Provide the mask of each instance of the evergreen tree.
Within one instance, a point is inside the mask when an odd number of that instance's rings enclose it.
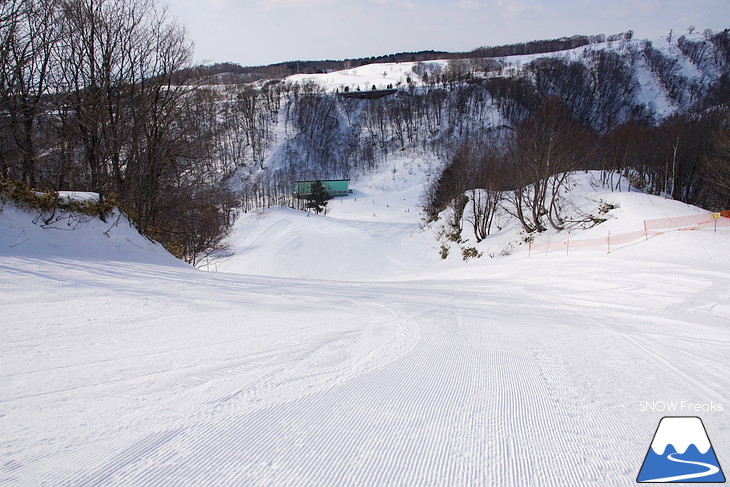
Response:
[[[314,210],[316,214],[318,214],[324,211],[330,197],[325,186],[321,180],[317,180],[311,184],[310,191],[307,196],[307,202],[306,207]]]

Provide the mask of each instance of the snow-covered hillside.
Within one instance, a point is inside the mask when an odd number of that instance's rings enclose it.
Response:
[[[52,215],[47,213],[42,215],[37,211],[28,211],[0,201],[0,217],[2,224],[0,235],[0,258],[11,256],[25,256],[31,258],[46,258],[71,259],[81,257],[85,259],[99,261],[117,261],[122,265],[127,262],[158,263],[175,266],[187,266],[168,253],[161,245],[142,236],[131,224],[125,215],[117,211],[107,216],[106,222],[91,216],[59,211]],[[75,199],[88,198],[89,194],[68,193]]]
[[[360,177],[351,182],[352,195],[329,200],[325,216],[282,207],[256,210],[243,215],[236,223],[229,239],[232,256],[215,264],[216,269],[228,272],[286,277],[349,280],[371,280],[396,279],[440,263],[437,240],[431,232],[421,232],[423,214],[421,197],[429,180],[437,175],[439,164],[436,160],[419,160],[408,157],[394,160],[377,171]]]
[[[509,130],[533,118],[546,99],[559,99],[577,124],[599,136],[615,135],[618,140],[643,139],[632,147],[646,147],[647,154],[633,154],[629,159],[645,166],[637,170],[642,174],[657,172],[652,181],[668,181],[664,163],[667,141],[648,129],[692,108],[709,114],[707,107],[721,103],[713,97],[730,65],[724,50],[730,39],[727,33],[707,34],[648,40],[635,39],[596,43],[565,51],[510,57],[371,64],[334,72],[294,76],[250,86],[216,87],[221,125],[219,156],[223,173],[230,173],[229,186],[247,208],[291,205],[291,189],[296,179],[354,178],[395,164],[404,157],[440,159],[442,168],[460,147],[471,146],[491,137],[504,139]],[[678,160],[677,179],[691,179],[700,173],[691,166],[692,156],[684,153]],[[591,168],[605,163],[612,170],[624,163],[612,156],[608,147],[600,147]],[[382,98],[365,99],[339,95],[370,89],[397,88]],[[694,151],[690,144],[700,136],[685,134],[677,150]],[[697,117],[689,117],[672,130],[685,130]],[[685,193],[703,182],[678,183]],[[617,134],[630,121],[635,126]],[[705,135],[712,130],[699,128]]]
[[[635,478],[662,415],[701,415],[721,464],[730,452],[730,366],[727,360],[730,341],[730,234],[726,231],[682,231],[666,233],[614,250],[528,256],[522,247],[507,257],[464,262],[457,256],[441,261],[430,227],[419,233],[418,190],[430,173],[429,163],[407,159],[354,182],[352,197],[332,201],[326,217],[277,208],[242,218],[235,235],[236,257],[217,266],[239,274],[203,271],[179,265],[124,226],[92,220],[64,230],[39,228],[32,214],[4,206],[0,224],[0,485],[65,485],[490,486],[635,485]],[[661,198],[635,193],[610,193],[585,185],[575,195],[593,191],[600,200],[614,195],[619,206],[605,225],[628,228],[643,218],[686,215],[699,211]],[[700,405],[700,411],[661,409],[671,403]]]
[[[606,244],[581,248],[581,243],[614,236],[614,251],[637,240],[622,242],[620,236],[643,231],[645,220],[682,216],[709,215],[707,211],[687,204],[631,190],[628,181],[616,175],[614,191],[602,185],[599,172],[581,172],[570,176],[570,194],[564,203],[577,223],[563,231],[550,230],[540,234],[527,235],[516,219],[503,210],[499,211],[490,236],[478,243],[469,222],[471,208],[469,204],[461,219],[460,240],[451,239],[450,210],[445,210],[436,221],[428,222],[422,209],[424,190],[438,174],[438,161],[403,157],[395,158],[375,172],[359,176],[351,182],[352,195],[329,200],[326,216],[287,208],[258,209],[242,215],[235,225],[229,240],[231,256],[208,265],[207,269],[246,274],[337,280],[390,280],[407,279],[453,267],[492,265],[492,259],[512,255],[525,256],[529,254],[528,240],[537,245],[573,239],[573,252],[607,253]],[[482,257],[463,262],[464,249],[473,249]],[[604,220],[597,225],[592,219]]]
[[[389,87],[404,88],[410,85],[417,87],[433,82],[434,75],[442,75],[458,69],[476,69],[477,74],[497,77],[524,75],[524,67],[537,60],[556,58],[566,62],[580,62],[590,65],[591,53],[612,52],[631,60],[638,85],[637,101],[650,106],[660,120],[676,112],[681,106],[671,97],[658,74],[642,53],[648,44],[664,56],[676,61],[675,74],[701,84],[705,88],[725,72],[723,64],[695,64],[680,49],[677,38],[663,38],[648,40],[637,39],[596,43],[563,51],[538,54],[509,56],[495,59],[488,64],[490,71],[480,72],[470,64],[470,60],[439,60],[419,62],[375,63],[345,70],[319,74],[301,74],[290,76],[284,80],[294,83],[314,83],[329,92],[343,92],[346,88],[350,90],[381,90]],[[689,34],[682,36],[682,42],[693,44],[707,44],[707,40],[703,34]],[[430,74],[430,80],[423,77],[423,73]]]

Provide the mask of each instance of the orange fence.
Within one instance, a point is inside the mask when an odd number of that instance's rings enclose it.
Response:
[[[586,239],[571,239],[551,242],[529,243],[529,255],[535,253],[564,252],[569,255],[571,250],[604,248],[608,254],[617,247],[669,231],[686,230],[707,230],[716,231],[720,229],[730,229],[730,210],[719,213],[710,213],[679,217],[644,220],[644,229],[632,232],[617,234],[613,234],[609,231],[605,237]]]

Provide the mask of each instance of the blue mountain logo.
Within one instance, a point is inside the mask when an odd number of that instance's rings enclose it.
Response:
[[[726,480],[703,424],[699,417],[663,417],[659,424],[637,478],[638,483],[659,483],[672,482],[695,483],[724,483]]]

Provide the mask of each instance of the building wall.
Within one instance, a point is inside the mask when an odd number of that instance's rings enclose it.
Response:
[[[322,181],[330,196],[343,196],[349,194],[349,180],[322,180]],[[311,192],[311,186],[315,181],[299,181],[294,184],[296,184],[295,190],[297,194],[305,195]]]

